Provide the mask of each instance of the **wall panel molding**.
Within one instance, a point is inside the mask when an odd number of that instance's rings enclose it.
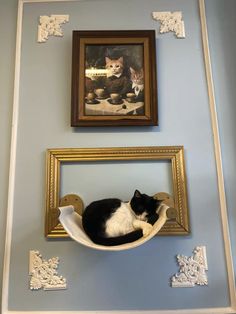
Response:
[[[225,190],[223,168],[222,160],[221,147],[218,124],[218,119],[217,115],[214,88],[214,83],[212,73],[211,61],[209,45],[208,39],[208,35],[206,15],[205,8],[205,0],[199,0],[200,15],[202,35],[203,50],[203,54],[205,65],[206,77],[210,110],[213,135],[214,148],[215,154],[215,158],[217,171],[219,196],[220,200],[221,218],[223,234],[224,241],[225,255],[227,266],[227,270],[229,287],[230,295],[231,305],[236,311],[236,295],[233,264],[231,248],[229,229],[227,207]]]

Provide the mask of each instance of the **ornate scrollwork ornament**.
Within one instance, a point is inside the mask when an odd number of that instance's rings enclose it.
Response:
[[[63,36],[63,32],[61,26],[63,24],[69,21],[69,15],[52,15],[48,16],[44,15],[40,16],[39,20],[38,31],[38,42],[46,42],[49,36],[57,36],[61,37]]]
[[[180,267],[180,269],[178,273],[174,275],[171,279],[171,287],[193,287],[196,285],[208,285],[208,280],[206,272],[208,269],[206,254],[206,246],[197,246],[193,252],[193,256],[188,257],[183,255],[177,255],[177,261]]]
[[[168,11],[164,11],[166,12],[152,12],[152,16],[154,20],[160,21],[160,27],[159,32],[162,33],[170,32],[174,32],[177,38],[185,38],[185,29],[184,22],[182,19],[182,12],[178,11],[172,13]]]
[[[47,260],[42,259],[42,255],[37,251],[30,251],[29,276],[31,276],[30,281],[30,290],[37,290],[41,289],[46,290],[57,290],[66,289],[67,286],[66,279],[61,276],[58,276],[57,270],[59,262],[59,257],[53,257],[47,261]]]

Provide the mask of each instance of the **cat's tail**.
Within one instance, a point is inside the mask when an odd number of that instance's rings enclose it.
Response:
[[[121,236],[105,238],[106,237],[96,237],[96,239],[93,239],[93,243],[94,241],[97,245],[98,244],[106,246],[112,246],[121,245],[127,243],[133,242],[143,237],[143,231],[140,229],[139,229],[126,234]]]

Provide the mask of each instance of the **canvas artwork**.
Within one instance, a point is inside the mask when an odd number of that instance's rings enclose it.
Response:
[[[72,84],[72,126],[127,125],[157,125],[156,65],[155,62],[155,31],[73,31],[73,38]]]
[[[86,82],[85,105],[85,115],[91,115],[144,115],[144,99],[145,89],[143,67],[143,49],[142,45],[88,45],[86,48],[86,68],[85,72]]]

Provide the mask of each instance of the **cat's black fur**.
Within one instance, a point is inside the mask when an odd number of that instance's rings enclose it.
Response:
[[[124,99],[126,97],[126,93],[131,89],[131,85],[130,80],[126,76],[122,74],[118,79],[116,76],[113,76],[106,78],[104,85],[105,85],[105,89],[107,94],[116,93],[120,94]]]
[[[82,221],[83,227],[86,233],[94,243],[108,246],[121,245],[119,244],[129,243],[139,239],[144,235],[141,229],[135,230],[126,234],[121,235],[113,237],[108,237],[106,234],[106,224],[109,219],[114,215],[119,208],[125,204],[129,204],[123,202],[119,199],[115,198],[106,199],[95,201],[88,205],[85,210],[82,217]],[[158,218],[158,214],[156,212],[158,205],[159,207],[160,202],[150,196],[143,194],[136,190],[130,202],[131,211],[137,216],[145,212],[147,213],[145,221],[153,225]]]

